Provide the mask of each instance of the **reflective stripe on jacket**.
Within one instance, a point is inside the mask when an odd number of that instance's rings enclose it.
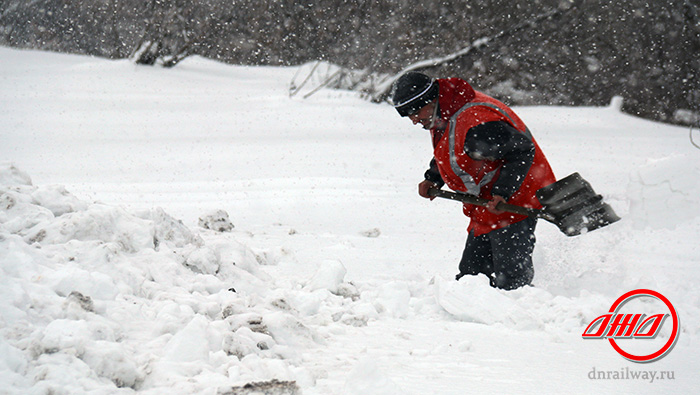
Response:
[[[434,154],[441,177],[451,189],[490,199],[492,198],[491,191],[505,161],[485,158],[481,160],[472,158],[464,149],[466,136],[472,128],[486,122],[501,121],[506,122],[528,137],[535,144],[535,156],[525,178],[515,193],[508,198],[509,203],[525,207],[542,208],[535,195],[537,190],[556,181],[548,162],[526,126],[512,110],[501,102],[479,92],[475,92],[475,96],[451,116],[448,129],[435,146]],[[490,212],[485,207],[464,204],[464,213],[471,219],[468,230],[473,231],[476,236],[487,233],[495,229],[499,229],[526,218],[525,216],[508,213],[497,215]]]

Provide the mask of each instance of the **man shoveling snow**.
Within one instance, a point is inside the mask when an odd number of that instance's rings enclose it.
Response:
[[[429,190],[446,185],[453,190],[488,199],[484,207],[464,202],[463,213],[470,218],[467,241],[459,266],[458,281],[462,276],[484,274],[488,276],[493,287],[511,290],[530,284],[534,275],[532,256],[534,246],[537,217],[503,211],[497,208],[498,204],[507,202],[522,207],[537,209],[543,208],[535,193],[540,189],[554,183],[556,179],[547,160],[522,120],[506,104],[473,89],[466,81],[458,78],[433,79],[422,73],[408,72],[400,77],[394,84],[392,95],[394,106],[401,116],[409,117],[414,124],[420,124],[431,133],[434,155],[423,181],[418,186],[420,197],[434,199]]]

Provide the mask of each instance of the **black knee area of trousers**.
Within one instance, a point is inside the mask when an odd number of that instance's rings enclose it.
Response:
[[[530,284],[534,276],[534,269],[532,261],[532,253],[534,249],[535,239],[534,234],[537,218],[528,218],[524,220],[479,236],[474,236],[472,232],[468,236],[464,251],[459,266],[460,273],[456,276],[457,280],[465,275],[485,274],[489,277],[491,286],[508,290],[514,289]]]

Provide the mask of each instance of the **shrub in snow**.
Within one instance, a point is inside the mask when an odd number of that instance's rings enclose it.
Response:
[[[231,231],[234,227],[230,220],[227,212],[223,210],[217,210],[203,215],[200,217],[198,222],[200,227],[201,227],[219,232],[227,232]]]

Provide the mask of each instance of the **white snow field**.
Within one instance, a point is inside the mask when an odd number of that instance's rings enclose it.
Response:
[[[416,189],[432,154],[428,134],[387,106],[368,103],[351,92],[322,90],[307,99],[287,95],[296,68],[238,67],[190,57],[173,69],[137,66],[130,62],[0,48],[0,394],[202,394],[255,393],[246,383],[258,383],[257,393],[349,394],[664,394],[696,393],[700,387],[700,151],[690,144],[688,129],[656,123],[621,114],[616,108],[517,107],[560,178],[578,170],[623,218],[620,222],[581,236],[567,237],[546,221],[538,223],[534,286],[509,292],[489,288],[485,276],[454,280],[468,225],[458,202],[420,199]],[[681,320],[675,347],[661,360],[641,364],[625,359],[604,339],[584,340],[581,333],[625,292],[641,288],[659,292],[669,299]],[[656,340],[617,340],[624,350],[651,354],[673,336],[669,318]],[[628,306],[644,314],[664,313],[665,305],[643,296]]]

